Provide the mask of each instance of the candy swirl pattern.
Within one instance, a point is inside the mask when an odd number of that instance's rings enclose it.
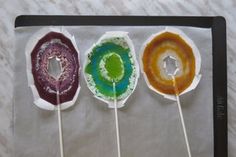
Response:
[[[135,87],[137,82],[138,74],[137,75],[138,69],[135,63],[135,59],[127,42],[124,37],[117,37],[113,37],[107,38],[103,40],[98,43],[88,52],[87,61],[85,67],[85,76],[89,89],[98,97],[109,101],[114,99],[113,83],[115,83],[116,93],[116,99],[121,100],[127,98],[133,91]]]
[[[173,85],[172,77],[167,74],[164,68],[164,61],[166,57],[170,56],[176,59],[176,64],[179,69],[175,77],[176,81],[176,85],[179,93],[178,94],[182,93],[185,90],[191,85],[196,75],[196,66],[195,55],[192,48],[179,34],[172,32],[165,31],[165,32],[159,34],[153,37],[147,44],[144,49],[142,57],[143,70],[147,81],[152,87],[155,90],[162,93],[173,95],[176,91]]]
[[[54,105],[57,105],[56,98],[56,92],[58,87],[60,95],[60,103],[65,103],[63,102],[71,101],[74,97],[76,93],[77,89],[79,85],[79,67],[78,54],[70,39],[69,39],[61,33],[55,32],[49,32],[44,36],[40,39],[33,49],[31,53],[32,74],[34,79],[34,83],[36,87],[40,97],[46,101]],[[60,62],[62,73],[58,80],[51,76],[48,71],[49,60],[54,57],[60,58]],[[56,86],[59,84],[59,87]]]

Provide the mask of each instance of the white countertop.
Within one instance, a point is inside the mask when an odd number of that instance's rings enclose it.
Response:
[[[236,157],[236,67],[236,21],[236,0],[216,0],[211,2],[206,0],[200,0],[196,1],[192,0],[187,1],[185,0],[178,0],[174,1],[170,0],[161,0],[157,1],[151,0],[122,0],[118,1],[106,0],[71,0],[67,1],[57,0],[52,0],[48,1],[44,0],[19,0],[21,1],[13,0],[0,0],[0,77],[0,152],[0,157],[11,157],[12,145],[12,128],[13,130],[12,119],[13,79],[14,55],[14,20],[16,16],[23,14],[39,14],[44,15],[55,14],[84,15],[159,15],[182,15],[186,16],[195,15],[200,15],[204,16],[209,15],[218,15],[226,17],[227,27],[227,57],[228,61],[227,65],[228,69],[228,115],[229,125],[228,129],[229,135],[229,157]]]

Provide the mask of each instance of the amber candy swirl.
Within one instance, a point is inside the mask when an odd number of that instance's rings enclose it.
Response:
[[[173,85],[173,81],[171,77],[167,75],[164,69],[164,58],[168,56],[172,56],[176,59],[179,70],[180,69],[176,75],[176,84],[179,94],[190,86],[195,76],[195,57],[193,51],[191,47],[180,35],[170,32],[165,32],[156,36],[145,46],[142,58],[143,68],[144,73],[146,78],[151,86],[156,90],[162,93],[167,94],[175,94],[175,90]]]

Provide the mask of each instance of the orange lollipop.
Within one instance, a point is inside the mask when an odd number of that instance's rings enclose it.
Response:
[[[182,126],[187,149],[189,157],[191,157],[191,152],[190,148],[184,120],[181,106],[180,102],[179,95],[187,92],[195,88],[200,80],[201,75],[199,74],[201,62],[200,54],[197,48],[194,44],[184,33],[177,29],[171,28],[166,28],[165,30],[159,33],[152,36],[147,42],[144,48],[143,53],[141,57],[142,63],[142,67],[146,82],[148,84],[149,88],[162,95],[167,98],[176,100],[178,107],[180,117]]]
[[[146,43],[143,50],[143,54],[141,56],[142,67],[145,79],[150,88],[156,92],[162,95],[166,96],[175,95],[176,91],[173,85],[172,77],[167,74],[164,67],[165,61],[168,57],[174,58],[174,64],[179,68],[175,76],[176,84],[178,91],[179,95],[187,92],[195,88],[199,81],[201,75],[199,75],[201,60],[199,52],[197,48],[194,44],[184,33],[177,29],[171,28],[166,28],[165,30],[154,35],[149,38]]]

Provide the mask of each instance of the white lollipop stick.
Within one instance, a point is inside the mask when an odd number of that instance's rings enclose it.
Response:
[[[58,120],[59,135],[60,149],[60,153],[61,157],[64,157],[64,152],[63,137],[63,132],[62,125],[61,112],[61,108],[59,96],[59,90],[57,90],[57,106]]]
[[[60,61],[61,60],[57,57],[51,57],[53,58],[49,58],[48,69],[49,74],[53,77],[54,77],[57,83],[56,86],[56,97],[57,105],[58,121],[59,134],[60,150],[60,156],[63,157],[64,157],[64,153],[63,138],[62,120],[61,115],[61,106],[60,101],[59,84],[59,79],[62,73],[62,67]]]
[[[191,152],[188,138],[187,134],[184,120],[182,112],[182,110],[179,97],[178,92],[177,86],[176,85],[176,81],[174,76],[172,76],[174,86],[176,95],[176,99],[179,111],[181,121],[184,134],[186,146],[187,146],[188,156],[191,157]]]
[[[113,86],[114,98],[114,103],[115,117],[116,132],[117,149],[118,155],[118,157],[121,157],[120,145],[120,141],[119,128],[118,114],[117,109],[117,104],[116,91],[115,82],[113,82]]]
[[[175,58],[171,56],[167,56],[164,60],[164,67],[166,71],[167,75],[171,76],[173,83],[173,84],[175,91],[176,99],[177,103],[180,116],[182,126],[184,134],[185,141],[187,149],[188,155],[188,157],[191,157],[191,152],[188,138],[187,134],[184,120],[182,112],[182,110],[180,102],[178,88],[177,88],[175,76],[179,70],[178,66],[176,62],[176,59]]]

